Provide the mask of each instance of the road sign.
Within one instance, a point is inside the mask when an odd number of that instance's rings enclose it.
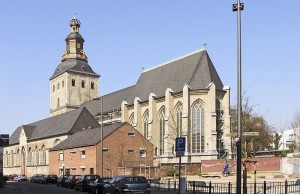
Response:
[[[243,136],[259,136],[259,132],[243,132]]]
[[[175,141],[175,149],[177,158],[179,156],[184,156],[185,151],[186,139],[185,137],[177,137]]]

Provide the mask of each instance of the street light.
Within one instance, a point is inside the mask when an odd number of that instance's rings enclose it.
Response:
[[[101,147],[100,150],[101,162],[100,166],[101,170],[100,176],[103,177],[103,98],[99,97],[100,98],[95,98],[95,100],[100,100],[101,102],[101,110],[100,108],[101,114],[100,112],[101,116],[101,125],[100,140],[101,138],[100,147]]]
[[[237,96],[237,108],[238,126],[237,133],[238,131],[236,144],[237,150],[237,173],[236,180],[237,194],[241,194],[241,171],[242,159],[241,161],[242,153],[241,144],[242,140],[242,136],[241,117],[241,112],[242,108],[241,103],[242,99],[241,94],[242,83],[241,82],[241,12],[244,8],[244,4],[239,2],[241,0],[237,0],[237,4],[233,4],[233,11],[237,11],[237,27],[238,41],[237,39],[238,45],[238,54],[237,58],[238,68],[237,74],[238,80],[237,78],[238,85]]]

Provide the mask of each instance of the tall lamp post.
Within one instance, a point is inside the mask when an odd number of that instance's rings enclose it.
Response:
[[[100,115],[101,114],[100,118],[101,120],[101,125],[100,140],[101,138],[100,147],[101,147],[100,150],[101,161],[100,164],[101,162],[100,166],[101,170],[100,175],[102,179],[103,175],[103,98],[99,97],[100,98],[95,98],[95,100],[100,100],[101,102],[101,106],[100,113],[101,111]]]
[[[238,54],[237,58],[238,68],[237,74],[238,80],[237,78],[238,85],[237,96],[237,115],[238,119],[237,134],[236,144],[237,150],[237,173],[236,180],[237,194],[241,194],[241,171],[242,159],[241,161],[242,153],[241,143],[242,141],[242,131],[241,114],[242,108],[241,104],[242,104],[241,90],[242,86],[241,79],[241,12],[244,8],[244,4],[239,1],[241,0],[237,0],[237,4],[233,4],[233,11],[237,11],[237,27],[238,41],[237,39],[238,45]]]

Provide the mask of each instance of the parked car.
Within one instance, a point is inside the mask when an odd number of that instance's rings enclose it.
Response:
[[[8,181],[14,181],[15,177],[17,177],[17,174],[10,174],[12,175],[8,175]]]
[[[74,188],[76,182],[80,179],[81,175],[70,175],[65,181],[65,185],[63,185],[67,188]]]
[[[36,183],[41,183],[42,179],[44,175],[42,174],[37,174],[34,179],[33,182]]]
[[[50,183],[55,184],[56,184],[58,177],[57,175],[49,175],[50,177]]]
[[[90,191],[89,184],[91,182],[97,180],[95,179],[100,179],[100,176],[98,175],[83,175],[79,178],[80,179],[76,181],[74,188],[75,190],[86,191]]]
[[[56,184],[58,186],[63,186],[64,188],[65,184],[65,180],[69,179],[68,178],[68,175],[63,175],[65,176],[61,176],[57,179]]]
[[[117,194],[121,194],[129,192],[136,193],[150,194],[151,193],[151,189],[149,181],[143,176],[129,176],[123,175],[125,176],[118,176],[113,178],[109,183],[105,184],[103,189],[103,193]]]
[[[94,194],[96,194],[103,193],[103,189],[104,185],[108,183],[111,179],[110,177],[109,179],[107,178],[104,179],[100,178],[98,179],[94,180],[96,181],[91,181],[89,185],[90,190],[89,188],[89,190]]]
[[[28,180],[26,175],[22,174],[21,174],[17,176],[17,181],[27,181]]]

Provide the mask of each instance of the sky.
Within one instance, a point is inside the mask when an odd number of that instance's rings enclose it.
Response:
[[[143,0],[91,0],[87,1],[71,0],[53,0],[49,1],[31,0],[26,1],[16,0],[2,0],[0,8],[1,28],[0,32],[1,40],[0,54],[1,58],[0,99],[2,110],[0,114],[0,134],[11,134],[19,126],[27,124],[49,117],[50,103],[50,84],[49,79],[60,62],[61,56],[65,50],[65,39],[70,32],[69,22],[75,14],[81,22],[80,34],[85,38],[84,49],[88,57],[90,66],[100,75],[100,96],[135,84],[143,70],[149,69],[165,62],[185,55],[201,48],[206,41],[206,48],[224,85],[231,87],[231,105],[235,105],[237,94],[237,13],[232,11],[233,0]],[[242,15],[242,89],[250,99],[250,103],[255,106],[255,113],[264,115],[269,124],[278,130],[288,129],[296,111],[300,109],[300,91],[299,87],[300,63],[300,14],[299,10],[300,0],[279,1],[269,0],[243,0],[245,7]]]

